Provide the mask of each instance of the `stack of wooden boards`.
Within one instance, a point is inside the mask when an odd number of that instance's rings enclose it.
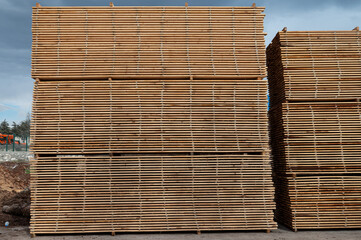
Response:
[[[276,187],[276,217],[278,221],[293,229],[350,228],[361,228],[361,202],[359,197],[361,193],[361,105],[360,101],[361,93],[361,35],[357,27],[354,31],[290,32],[286,30],[279,32],[268,47],[267,53],[268,76],[270,91],[270,112],[271,142],[274,167],[274,179]]]
[[[30,230],[32,234],[104,232],[235,230],[269,230],[277,228],[273,220],[274,196],[268,143],[267,84],[265,77],[265,52],[263,26],[263,7],[87,7],[82,8],[52,7],[35,7],[33,11],[33,76],[36,80],[34,91],[32,134],[32,147],[35,157],[31,164],[32,215]]]
[[[96,79],[107,77],[129,79],[135,76],[176,78],[194,76],[226,76],[230,77],[237,76],[256,78],[265,75],[264,34],[263,30],[264,8],[238,7],[101,7],[85,8],[81,7],[53,8],[42,7],[33,9],[33,27],[32,76],[44,79],[75,79],[81,77]]]

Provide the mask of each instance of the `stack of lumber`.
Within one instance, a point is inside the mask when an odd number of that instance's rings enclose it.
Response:
[[[32,211],[31,228],[34,233],[68,233],[157,231],[234,230],[244,229],[255,230],[275,227],[271,220],[273,216],[273,188],[269,158],[265,155],[232,154],[218,155],[155,155],[121,156],[97,155],[74,156],[42,157],[37,158],[36,171],[31,175],[36,181],[34,188]]]
[[[268,138],[267,117],[267,89],[266,80],[243,80],[239,81],[223,80],[119,80],[107,81],[41,81],[35,85],[33,110],[34,128],[36,132],[33,138],[33,150],[39,153],[50,154],[54,152],[61,154],[94,153],[112,152],[117,153],[124,153],[191,152],[264,152],[267,148]]]
[[[359,199],[361,184],[361,99],[361,41],[358,29],[351,31],[325,32],[291,32],[285,31],[279,32],[267,49],[267,63],[268,67],[271,104],[269,114],[270,122],[274,177],[276,188],[276,217],[279,222],[295,230],[302,229],[343,228],[361,228],[361,208]]]
[[[267,49],[268,77],[272,79],[269,83],[270,87],[270,97],[272,106],[287,100],[300,100],[304,101],[313,100],[327,100],[332,101],[339,98],[343,99],[360,97],[361,85],[360,77],[361,75],[360,60],[361,50],[361,33],[356,29],[352,31],[337,31],[305,32],[293,31],[295,32],[283,31],[279,32]]]
[[[264,8],[236,7],[98,7],[91,8],[75,7],[63,8],[44,7],[33,9],[33,38],[32,77],[37,78],[50,79],[54,78],[65,79],[77,77],[106,78],[131,78],[135,75],[176,77],[193,75],[197,76],[222,75],[231,76],[253,77],[265,76],[264,34],[263,29]]]
[[[75,8],[59,7],[37,7],[33,9],[33,63],[32,76],[36,80],[34,88],[32,135],[32,150],[35,156],[31,163],[32,216],[30,230],[32,234],[107,232],[191,231],[216,230],[269,230],[277,228],[273,220],[274,192],[268,142],[267,81],[263,79],[265,75],[265,52],[263,26],[263,8],[253,7],[96,7]]]

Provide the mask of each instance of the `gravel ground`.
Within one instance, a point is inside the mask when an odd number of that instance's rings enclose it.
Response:
[[[29,152],[23,151],[13,151],[15,152],[9,151],[0,151],[0,162],[15,161],[28,161],[31,155]]]
[[[114,237],[109,234],[89,235],[70,235],[48,236],[36,236],[36,239],[43,240],[76,240],[80,239],[109,240],[113,240],[117,239],[126,240],[334,240],[361,240],[361,230],[339,230],[303,231],[293,232],[281,226],[280,228],[269,233],[259,231],[247,232],[237,231],[239,232],[205,232],[200,235],[191,232],[187,233],[164,233],[160,234],[156,233],[144,233],[140,234],[136,233],[132,234],[118,234]],[[29,231],[27,227],[15,227],[11,228],[0,227],[0,240],[17,240],[30,239]]]

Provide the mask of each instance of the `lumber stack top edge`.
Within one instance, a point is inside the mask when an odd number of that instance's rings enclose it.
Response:
[[[106,6],[44,6],[38,7],[34,6],[31,8],[36,9],[93,9],[91,10],[98,9],[102,10],[107,9],[132,9],[136,8],[143,9],[165,9],[163,8],[170,9],[182,9],[186,8],[191,9],[206,9],[210,8],[219,9],[235,9],[256,10],[264,10],[265,8],[266,7],[256,6],[257,7],[249,6],[241,6],[243,7],[237,6],[186,6],[188,7],[182,6],[116,6],[112,7]]]

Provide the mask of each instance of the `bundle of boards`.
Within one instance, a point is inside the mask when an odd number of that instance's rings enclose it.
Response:
[[[110,232],[192,231],[215,230],[269,230],[277,228],[273,220],[274,196],[268,143],[267,84],[265,77],[265,52],[263,26],[264,8],[256,7],[37,7],[33,11],[33,43],[32,76],[36,80],[34,89],[32,133],[32,150],[35,156],[31,163],[31,234]]]
[[[268,76],[270,92],[270,111],[269,111],[273,160],[274,181],[276,188],[276,219],[294,230],[303,229],[344,228],[361,228],[361,204],[359,197],[361,193],[361,99],[361,36],[357,27],[353,31],[294,32],[285,30],[278,33],[267,49]]]
[[[255,78],[265,75],[264,34],[263,30],[264,8],[238,7],[93,7],[72,7],[54,8],[42,7],[33,9],[33,25],[32,76],[44,79],[73,79],[83,77],[98,79],[106,77],[130,79],[134,76],[145,76],[174,78],[194,76],[238,76]]]

